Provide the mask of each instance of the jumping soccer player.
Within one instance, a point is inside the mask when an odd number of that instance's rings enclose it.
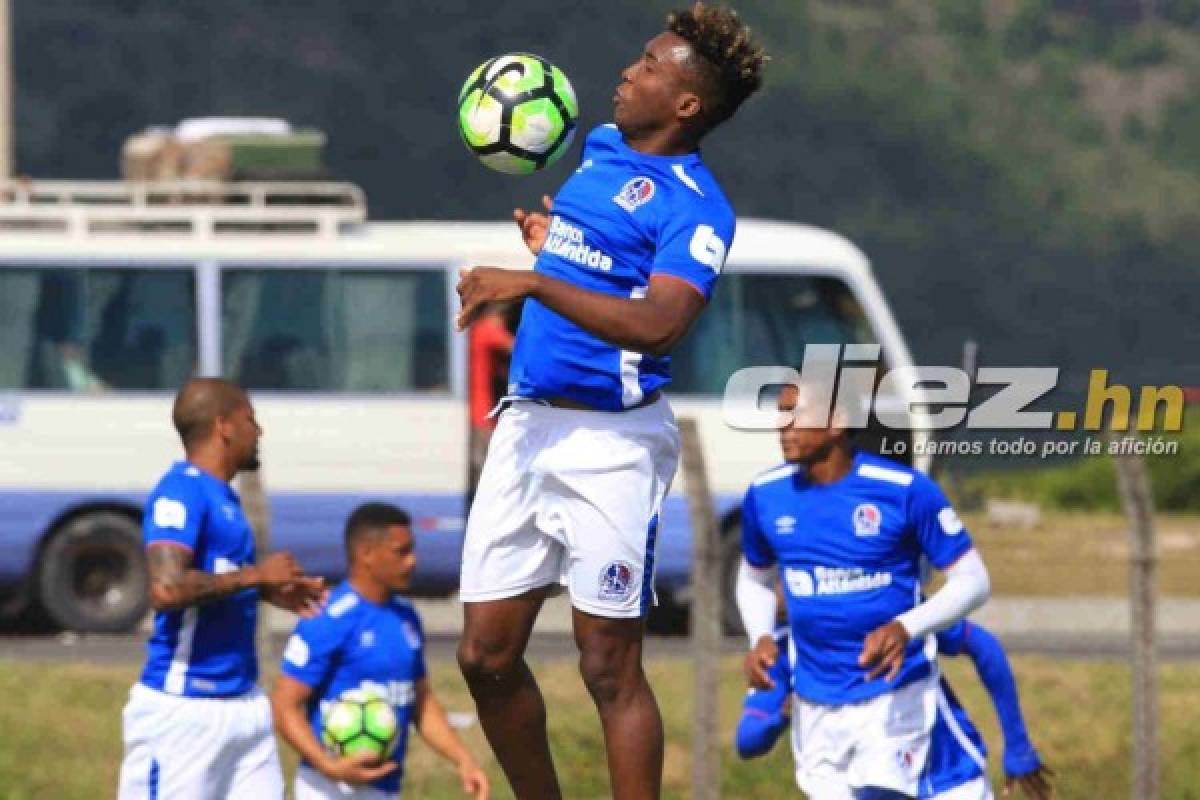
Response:
[[[925,637],[952,625],[986,600],[989,590],[987,571],[959,519],[936,484],[921,473],[851,447],[846,428],[852,398],[840,398],[831,413],[811,386],[789,386],[780,395],[779,408],[795,417],[779,434],[786,463],[761,475],[748,490],[743,505],[743,562],[738,575],[737,602],[747,631],[755,645],[745,662],[752,687],[769,688],[768,670],[777,657],[773,630],[776,612],[777,567],[781,567],[793,651],[794,725],[801,742],[796,780],[809,796],[823,800],[878,800],[916,797],[929,748],[937,699],[937,670]],[[946,574],[945,585],[919,605],[921,556]]]
[[[295,778],[295,800],[388,800],[399,796],[410,721],[431,747],[457,766],[465,792],[478,800],[488,800],[488,780],[451,726],[427,679],[420,620],[410,602],[397,593],[407,589],[416,563],[409,514],[388,504],[368,503],[354,510],[346,522],[344,538],[349,578],[334,590],[320,615],[300,621],[283,654],[282,673],[271,696],[278,731],[304,758]],[[389,759],[380,761],[367,754],[336,758],[321,745],[322,707],[350,689],[376,690],[386,696],[394,707],[398,724],[397,743]]]
[[[733,12],[699,4],[668,16],[666,28],[623,73],[614,100],[614,125],[600,126],[586,138],[580,166],[552,201],[552,216],[515,211],[526,243],[538,256],[533,272],[480,267],[465,272],[458,289],[463,305],[457,324],[464,329],[488,303],[526,299],[510,370],[508,407],[498,420],[467,526],[461,580],[466,625],[457,655],[491,744],[517,797],[544,800],[561,797],[546,737],[544,702],[523,656],[533,623],[551,587],[562,581],[570,593],[581,674],[601,715],[613,798],[656,798],[660,792],[663,754],[662,719],[641,665],[644,614],[652,597],[655,537],[659,508],[678,465],[679,443],[674,418],[660,391],[669,381],[669,353],[702,311],[713,289],[734,233],[734,213],[697,151],[702,137],[725,120],[759,87],[765,56]]]
[[[184,445],[186,460],[175,464],[147,497],[143,522],[155,624],[147,646],[148,656],[140,681],[133,688],[123,714],[124,754],[118,789],[119,800],[146,800],[150,798],[269,800],[283,797],[283,784],[273,735],[269,702],[256,685],[258,670],[254,639],[259,599],[304,615],[316,613],[323,590],[322,579],[306,576],[289,553],[273,553],[256,564],[253,534],[230,482],[239,471],[257,469],[260,429],[245,391],[222,379],[202,378],[189,381],[175,397],[172,419]]]
[[[987,690],[1000,720],[1004,741],[1003,761],[1006,796],[1017,785],[1032,800],[1050,800],[1052,770],[1042,763],[1027,734],[1012,669],[1000,641],[980,625],[963,620],[936,635],[939,654],[950,656],[968,655]],[[919,782],[919,800],[990,800],[993,796],[986,772],[986,748],[983,740],[943,676],[939,683],[937,712],[927,761]],[[774,684],[768,689],[751,689],[746,696],[735,736],[735,748],[741,758],[753,758],[769,752],[790,721],[789,697],[792,693],[790,635],[786,626],[774,631],[777,656],[767,675]],[[791,738],[795,765],[804,763],[800,751],[804,741],[797,734]]]

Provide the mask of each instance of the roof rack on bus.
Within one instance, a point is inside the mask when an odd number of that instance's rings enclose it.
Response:
[[[228,182],[206,181],[132,182],[109,181],[34,181],[19,179],[0,182],[0,232],[82,237],[118,234],[156,234],[197,238],[275,235],[334,237],[344,228],[363,223],[367,219],[365,194],[357,185],[338,182]]]

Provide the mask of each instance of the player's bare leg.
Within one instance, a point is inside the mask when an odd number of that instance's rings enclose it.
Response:
[[[642,668],[643,619],[608,619],[573,609],[575,641],[580,650],[580,670],[585,683],[598,709],[605,737],[612,796],[616,800],[656,799],[660,795],[664,752],[662,719],[655,697]]]
[[[558,800],[562,796],[554,769],[546,731],[546,711],[542,695],[523,656],[537,615],[547,594],[547,589],[538,589],[513,598],[486,602],[464,603],[464,631],[458,647],[458,661],[474,700],[484,732],[518,800]]]

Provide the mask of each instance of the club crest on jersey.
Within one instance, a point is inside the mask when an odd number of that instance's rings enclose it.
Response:
[[[852,519],[854,531],[857,536],[872,536],[879,534],[882,518],[881,513],[877,506],[871,503],[861,503],[854,509]]]
[[[618,194],[613,197],[613,201],[628,212],[632,212],[640,206],[646,204],[655,194],[655,184],[651,179],[645,176],[638,176],[626,182]]]
[[[614,561],[606,565],[601,572],[599,582],[599,598],[608,601],[622,601],[628,599],[633,590],[634,576],[633,568],[629,563],[622,561]]]

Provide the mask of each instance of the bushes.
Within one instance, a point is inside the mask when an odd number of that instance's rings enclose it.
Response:
[[[1083,456],[1068,462],[1049,466],[1040,465],[996,470],[972,476],[964,482],[967,493],[987,497],[1014,499],[1037,503],[1047,509],[1077,511],[1114,511],[1120,509],[1113,462],[1111,456]],[[1200,414],[1192,413],[1185,422],[1184,431],[1171,437],[1179,442],[1178,454],[1147,457],[1156,509],[1160,511],[1183,512],[1200,512]]]

